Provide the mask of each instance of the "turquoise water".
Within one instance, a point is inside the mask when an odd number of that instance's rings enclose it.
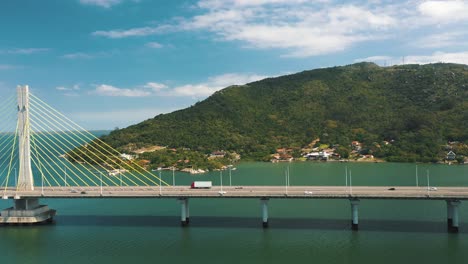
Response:
[[[191,224],[188,228],[180,228],[180,206],[175,199],[92,199],[47,200],[41,201],[58,211],[55,224],[44,226],[0,226],[0,263],[231,263],[413,263],[465,263],[468,258],[468,201],[462,202],[460,209],[460,232],[455,234],[446,233],[446,207],[444,201],[418,201],[360,200],[360,229],[357,233],[350,230],[350,206],[347,200],[269,200],[270,228],[265,230],[261,228],[260,203],[255,199],[190,199]],[[400,185],[415,186],[415,164],[378,163],[304,163],[288,164],[246,163],[237,166],[231,177],[233,185],[285,185],[284,169],[290,165],[290,185],[345,185],[345,165],[351,170],[353,185]],[[430,186],[468,186],[468,166],[452,166],[419,164],[419,185],[427,185],[426,173],[429,169]],[[212,180],[215,185],[220,184],[220,172],[214,172],[207,175],[176,174],[176,185],[187,185],[196,179]],[[167,182],[172,183],[172,172],[164,171],[163,177]],[[229,174],[225,171],[223,175],[223,185],[229,185]],[[9,207],[11,201],[1,200],[0,208]]]

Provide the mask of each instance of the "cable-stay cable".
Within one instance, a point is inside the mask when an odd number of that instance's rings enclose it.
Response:
[[[45,180],[47,184],[51,187],[52,187],[52,186],[48,180],[43,173],[41,169],[40,171],[41,175],[41,179]],[[38,165],[38,163],[33,159],[31,159],[34,164],[36,167],[40,167],[40,165]],[[36,158],[37,160],[37,157]]]
[[[66,151],[61,147],[63,146],[58,145],[56,141],[52,140],[51,139],[51,138],[47,136],[43,136],[42,139],[43,137],[42,144],[40,140],[36,139],[41,145],[42,148],[47,150],[51,155],[48,155],[44,150],[43,152],[51,159],[52,156],[56,156],[60,157],[62,156],[62,152],[61,154],[58,149],[62,150],[60,151]],[[67,164],[70,164],[81,173],[86,176],[86,174],[77,166],[73,163],[69,163],[65,164],[65,162],[61,159],[59,159],[62,164],[64,165],[63,167],[67,167]],[[73,170],[70,170],[74,175],[78,177],[81,181],[85,182],[84,180],[80,178],[78,174]],[[87,167],[83,166],[87,171],[94,175],[94,173],[90,170]],[[49,135],[54,139],[58,139],[54,137],[52,133],[48,132],[46,133]],[[88,178],[90,181],[97,185],[97,183],[92,180],[93,179]],[[56,155],[52,152],[53,149],[56,153]],[[51,145],[51,144],[55,145],[55,147]],[[65,175],[65,171],[63,170],[63,171]],[[33,120],[33,124],[35,123]]]
[[[18,163],[18,162],[16,159],[14,163],[13,162],[13,167],[16,167]],[[5,178],[0,186],[4,186],[2,185],[5,184],[7,179],[6,176]],[[6,168],[2,171],[2,175],[3,174],[8,167],[4,167]]]
[[[89,152],[92,154],[103,162],[110,166],[113,170],[116,170],[116,168],[110,164],[108,164],[106,160],[103,159],[95,153],[93,152]],[[130,171],[128,172],[139,181],[148,186],[148,184],[142,180]],[[95,148],[92,143],[91,143],[87,145],[96,150],[102,155],[105,156],[105,154],[100,151],[98,150],[100,149]],[[123,176],[129,180],[138,187],[138,184],[130,178],[128,177],[124,174],[122,174]],[[111,159],[109,160],[111,161],[119,167],[122,167],[122,165],[118,164],[115,160]],[[82,153],[95,162],[97,161],[87,155],[88,154],[84,152]],[[56,128],[63,132],[63,130],[61,130],[54,124],[48,121],[48,123],[50,123]],[[61,124],[60,124],[63,129],[68,129]],[[48,115],[47,113],[43,113],[43,111],[40,112],[44,114],[44,115]],[[75,140],[73,140],[79,144],[81,144]],[[120,161],[124,163],[123,159]],[[157,183],[153,182],[157,185],[159,185]],[[76,135],[73,131],[72,134],[73,132],[75,136]],[[62,139],[66,140],[65,138]],[[135,168],[130,168],[133,169]]]
[[[1,104],[0,108],[0,112],[2,115],[4,110],[5,112],[8,108],[9,107],[13,105],[14,107],[14,95],[13,95],[9,97],[4,104]]]
[[[0,115],[4,118],[2,122],[4,123],[4,125],[0,130],[8,134],[10,134],[14,132],[16,121],[17,116],[14,114],[10,115]]]
[[[74,168],[91,182],[95,185],[99,185],[91,178],[81,169],[72,162],[64,163],[66,162],[62,159],[58,159],[63,166],[56,166],[59,167],[62,171],[64,175],[66,173],[65,168],[68,168],[70,172],[74,175],[82,182],[89,186],[89,183],[79,176],[75,170],[71,169],[66,165],[70,165]],[[53,141],[49,141],[56,146],[55,147],[53,146],[48,142],[44,140],[44,144],[39,141],[39,143],[41,146],[41,151],[50,159],[48,160],[52,160],[54,156],[61,156],[61,152],[60,154],[57,149],[59,149],[63,151],[63,149]],[[94,174],[95,173],[85,166],[82,165],[81,167],[88,171],[88,172],[99,181],[99,177]],[[51,149],[55,150],[56,154],[52,153]],[[43,150],[45,149],[47,150],[49,154],[48,154]],[[64,178],[62,176],[61,179],[65,182]],[[107,185],[107,182],[103,184]]]
[[[39,163],[41,159],[45,161],[46,161],[46,157],[45,159],[40,153],[38,149],[37,145],[40,144],[42,148],[40,148],[40,149],[48,159],[49,160],[61,170],[64,176],[66,172],[63,168],[68,168],[64,162],[62,160],[58,159],[62,164],[64,166],[59,166],[54,160],[52,157],[55,156],[47,147],[38,140],[36,139],[37,135],[31,138],[34,142],[39,161]],[[56,171],[54,167],[47,162],[46,164],[50,166],[56,173],[60,180],[64,182],[64,185],[68,185],[70,184],[65,184],[66,181],[64,177],[60,176],[62,174]],[[79,180],[85,184],[87,184],[87,182],[82,179],[74,170],[70,170],[72,174],[74,174]],[[43,166],[54,179],[58,186],[62,185],[56,181],[54,176],[52,175],[54,174],[47,170],[47,166],[43,164]],[[78,186],[80,185],[72,178],[71,177],[72,182],[73,182]],[[43,150],[45,149],[49,151],[49,155],[46,151]],[[76,168],[81,172],[82,172],[78,167]],[[52,149],[56,149],[51,146],[50,147]],[[57,152],[57,154],[61,154],[58,151]],[[48,144],[48,141],[44,143]]]
[[[54,141],[53,141],[49,139],[50,142],[58,148],[60,148],[60,150],[65,152],[64,154],[70,157],[76,161],[77,162],[79,161],[71,155],[67,154],[67,152],[60,146]],[[60,154],[57,149],[52,146],[46,141],[43,142],[47,144],[49,148],[54,149],[58,152],[56,153],[60,155]],[[44,128],[40,125],[33,121],[33,125],[34,125],[44,130]],[[54,134],[49,132],[48,134],[52,137],[58,141],[57,139],[58,139]],[[81,173],[93,182],[93,183],[97,185],[97,183],[93,181],[84,173],[80,170]],[[91,171],[87,168],[85,167],[90,173],[99,179],[99,177],[97,176]],[[60,135],[60,136],[63,140],[68,141],[67,139]],[[106,170],[106,168],[99,164],[98,164],[101,168]],[[81,152],[86,155],[86,153],[85,153],[78,148],[74,148],[77,149]],[[113,184],[117,184],[111,180],[113,179],[109,179]],[[77,154],[73,149],[72,152],[72,153]],[[49,150],[50,151],[47,147],[43,146],[45,148]],[[88,158],[90,158],[91,159],[92,158],[88,156]],[[75,176],[79,177],[78,175]],[[49,137],[44,137],[47,138]]]
[[[54,112],[47,110],[44,106],[39,103],[37,104],[43,109],[44,109],[50,113],[55,117],[63,121],[63,118],[67,120],[72,124],[78,128],[77,131],[82,131],[86,132],[86,134],[90,135],[92,139],[97,141],[103,144],[116,153],[119,154],[119,156],[116,155],[109,151],[108,149],[104,148],[98,144],[96,145],[98,146],[111,155],[121,161],[123,161],[120,157],[120,152],[116,150],[112,147],[100,139],[96,137],[88,131],[75,123],[67,117],[53,108],[43,101],[37,97],[31,94],[32,98],[33,98],[45,105]],[[129,161],[133,164],[151,175],[156,179],[159,180],[166,185],[170,185],[155,175],[145,169],[138,164],[132,161]],[[160,185],[149,178],[144,174],[136,170],[138,173],[156,185]],[[60,116],[58,116],[52,112],[56,113]],[[84,133],[80,132],[78,132],[82,134]]]
[[[3,170],[1,171],[0,175],[4,175],[4,174],[9,167],[4,165],[7,165],[6,162],[9,162],[9,159],[4,159],[0,165],[0,168],[4,166]],[[15,168],[17,164],[17,161],[16,156],[17,158],[17,153],[15,152],[13,157],[12,158],[14,161],[13,168]],[[14,148],[14,145],[12,145],[11,148]],[[5,175],[5,181],[7,177]],[[10,150],[9,148],[8,153]],[[3,184],[2,185],[3,187]]]
[[[97,186],[97,182],[96,182],[85,173],[77,166],[72,163],[66,163],[61,159],[54,159],[55,155],[51,151],[50,149],[56,149],[48,143],[48,142],[44,141],[44,144],[39,141],[36,143],[40,145],[40,151],[58,168],[64,176],[66,173],[65,168],[69,169],[68,171],[72,174],[83,183],[87,186],[90,186],[88,182],[78,175],[78,174],[75,170],[71,169],[66,165],[72,164],[76,170],[87,178],[92,183]],[[60,173],[53,167],[48,163],[46,163],[56,172],[58,176],[65,185],[71,185],[66,183],[65,176],[62,177]],[[82,167],[87,170],[94,176],[97,178],[94,173],[84,166]],[[69,178],[78,186],[80,185],[71,177]],[[58,165],[54,160],[58,160],[63,166]],[[41,155],[39,156],[44,160],[47,160]],[[56,150],[56,154],[59,155],[61,154]],[[47,146],[44,145],[49,145]]]
[[[3,122],[4,126],[0,130],[0,154],[1,152],[0,159],[1,163],[0,165],[0,169],[3,168],[0,174],[0,178],[4,178],[1,186],[5,185],[6,188],[8,186],[9,174],[5,175],[5,172],[13,167],[16,167],[16,159],[17,152],[14,151],[15,141],[15,135],[16,131],[14,119],[15,115],[14,108],[14,96],[12,95],[4,101],[5,103],[1,104],[0,109],[0,116],[5,118]],[[12,165],[12,161],[15,161]]]
[[[92,158],[89,154],[85,152],[80,149],[75,147],[77,150],[97,164],[102,168],[106,170],[108,169],[104,167],[100,164],[100,162],[96,162],[97,160]],[[94,152],[90,152],[90,153],[102,162],[110,166],[113,170],[117,170],[115,167],[110,164],[105,160],[95,153]],[[61,129],[56,125],[48,120],[45,120],[52,126],[45,124],[49,129],[53,129],[53,128],[57,129],[61,132],[65,132],[63,130],[59,130]],[[136,186],[139,184],[126,175],[122,173],[122,176],[129,180],[131,182]],[[135,175],[130,171],[130,174],[134,177],[139,181],[148,186],[148,184]],[[58,134],[62,139],[70,144],[72,144],[68,139],[59,134]],[[92,145],[94,144],[88,144],[88,146],[90,146],[101,154],[103,155],[105,154],[101,152]],[[116,162],[112,159],[110,159],[111,161],[120,167],[122,167],[121,165]],[[81,144],[79,142],[72,138],[72,140],[79,144]],[[36,114],[39,114],[34,110],[32,111]],[[44,129],[43,127],[40,128]],[[115,182],[112,183],[116,184]]]
[[[66,151],[64,149],[57,145],[55,141],[51,141],[54,145],[60,148],[61,148],[61,150],[65,152],[64,155],[66,155],[73,159],[77,162],[80,162],[72,155],[67,154],[70,152],[77,154],[75,151],[76,150],[80,151],[83,154],[94,162],[101,168],[107,171],[107,168],[106,168],[99,163],[85,152],[75,146],[73,146],[73,150]],[[69,143],[69,144],[73,144],[70,141],[58,133],[55,133],[58,135],[65,141]],[[34,125],[36,125],[42,129],[43,131],[44,129],[45,128],[38,124],[34,121],[33,120]],[[49,134],[53,137],[58,141],[62,142],[53,134],[49,132]],[[116,181],[115,183],[111,178],[108,178],[113,184],[117,185]],[[49,129],[53,129],[51,127],[46,124],[43,125],[46,125]],[[139,185],[137,183],[133,182],[135,185]],[[102,162],[106,162],[102,159],[101,160]],[[93,175],[94,173],[90,171]],[[132,181],[131,179],[128,180]]]
[[[52,158],[53,154],[50,149],[55,149],[46,141],[44,141],[44,143],[49,146],[47,148],[42,142],[35,139],[37,144],[41,145],[40,146],[39,150],[60,170],[62,170],[63,174],[65,174],[65,172],[62,167],[66,167],[65,163],[60,159],[58,159],[62,164],[64,166],[59,166],[56,161]],[[65,181],[64,177],[61,177],[59,172],[53,167],[48,163],[47,163],[60,179],[64,182],[66,182]],[[87,186],[89,186],[89,184],[85,181],[78,175],[76,173],[74,170],[70,170],[77,178]],[[96,185],[98,184],[95,182],[85,174],[84,174],[90,181]],[[78,187],[79,185],[72,177],[71,179]],[[42,155],[41,156],[38,150],[38,153],[43,160],[45,160]],[[45,150],[49,151],[50,155],[46,152],[45,151]],[[57,154],[60,154],[57,149]]]
[[[0,159],[2,159],[6,156],[4,155],[8,155],[8,152],[3,150],[5,150],[5,147],[6,149],[9,145],[10,144],[5,144],[5,146],[4,146],[0,149],[0,153],[3,153],[1,157],[0,155]],[[13,141],[13,137],[12,140],[10,141]],[[10,143],[11,145],[11,142]]]
[[[14,134],[12,133],[10,134],[4,134],[8,137],[6,138],[5,138],[3,142],[0,143],[0,147],[4,148],[3,147],[4,145],[8,145],[9,141],[11,141]]]
[[[4,193],[6,192],[9,180],[9,179],[11,172],[11,166],[13,158],[13,156],[15,148],[12,148],[11,153],[9,165],[9,167],[8,171],[6,184],[4,189]],[[13,146],[17,145],[16,144],[16,140],[18,133],[18,122],[16,126],[14,141],[13,142]]]
[[[7,117],[4,121],[5,126],[0,129],[1,136],[0,137],[0,146],[4,144],[6,140],[7,142],[14,133],[15,125],[14,126],[16,120],[15,119],[16,115],[13,114],[9,115],[0,114],[0,116],[4,117],[6,116]]]
[[[44,179],[48,185],[52,187],[52,186],[47,178],[44,174],[39,161],[40,160],[37,156],[37,153],[32,153],[32,157],[36,157],[34,158],[36,159],[32,158],[31,160],[36,167],[40,168],[39,170],[41,175],[41,179]],[[57,184],[57,186],[60,186],[58,182],[52,174],[51,177]],[[45,166],[42,168],[46,169]]]
[[[65,181],[64,177],[60,176],[62,174],[55,168],[59,168],[59,171],[62,167],[63,166],[59,166],[55,160],[50,157],[47,153],[43,151],[43,148],[40,148],[40,149],[37,153],[39,159],[46,160],[46,158],[50,161],[46,163],[53,172],[64,182],[66,182]],[[47,168],[47,166],[44,166],[44,168],[51,177],[53,177],[53,173],[50,172]],[[70,180],[78,186],[80,185],[73,179],[75,178],[70,177]],[[81,180],[85,185],[89,186],[89,184],[88,183],[77,176],[77,178]],[[45,159],[43,155],[41,155],[41,151],[46,157]],[[63,174],[66,172],[62,170]],[[58,183],[59,187],[60,186],[62,185]],[[55,165],[55,167],[53,166],[52,165]]]
[[[37,162],[34,161],[34,159],[32,159],[34,163],[35,163],[39,170],[43,179],[44,179],[48,182],[49,182],[45,176],[42,169],[43,168],[46,170],[58,186],[60,186],[60,184],[53,175],[53,174],[49,172],[46,166],[41,166],[41,160],[39,157],[39,152],[37,148],[37,144],[34,135],[31,136],[31,141],[35,151],[35,152],[36,153],[32,152],[34,156],[34,153],[37,160]],[[51,187],[50,183],[49,184]]]

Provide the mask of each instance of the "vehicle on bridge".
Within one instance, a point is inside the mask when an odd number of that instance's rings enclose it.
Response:
[[[193,183],[192,181],[191,188],[194,189],[210,189],[212,186],[212,182],[210,181],[194,181]]]

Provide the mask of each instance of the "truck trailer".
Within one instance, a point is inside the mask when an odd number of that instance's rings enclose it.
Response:
[[[193,183],[192,181],[191,188],[194,189],[208,189],[212,187],[212,182],[210,181],[194,181]]]

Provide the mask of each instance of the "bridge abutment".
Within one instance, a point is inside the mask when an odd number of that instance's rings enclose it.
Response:
[[[46,222],[52,222],[54,215],[55,217],[56,211],[51,209],[46,205],[39,205],[39,198],[20,198],[18,199],[14,199],[14,206],[1,211],[0,223],[5,224],[34,224]]]

